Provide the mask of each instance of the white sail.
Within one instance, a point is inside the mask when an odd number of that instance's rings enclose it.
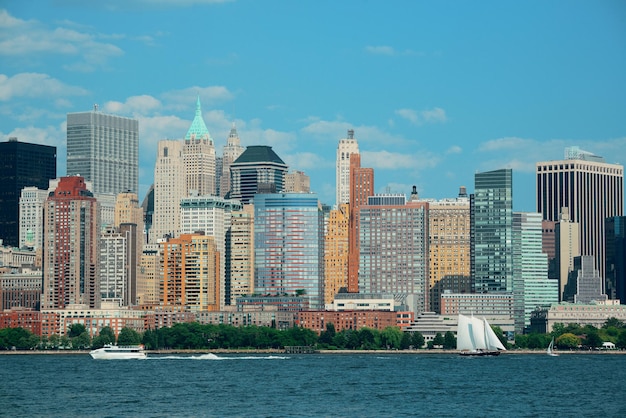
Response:
[[[457,335],[457,350],[465,350],[474,351],[476,348],[474,342],[473,343],[474,337],[472,330],[471,318],[467,316],[459,314],[458,318]]]
[[[507,350],[491,328],[486,319],[483,318],[484,323],[486,347],[487,350]]]

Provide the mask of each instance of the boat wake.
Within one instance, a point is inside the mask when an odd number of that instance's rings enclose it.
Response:
[[[205,360],[214,361],[237,360],[285,360],[291,358],[286,356],[218,356],[212,353],[207,354],[186,356],[182,355],[151,356],[148,356],[148,359],[153,360]]]

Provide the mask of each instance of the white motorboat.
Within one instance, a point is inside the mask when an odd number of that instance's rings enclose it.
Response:
[[[118,359],[143,359],[147,358],[143,345],[121,346],[108,344],[103,347],[89,352],[93,359],[113,360]]]

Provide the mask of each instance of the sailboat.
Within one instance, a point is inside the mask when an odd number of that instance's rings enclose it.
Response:
[[[553,350],[554,341],[554,337],[553,337],[547,349],[547,354],[550,356],[558,356],[558,354],[554,353]]]
[[[506,350],[506,349],[493,331],[485,318],[481,319],[459,314],[458,320],[457,337],[457,350],[464,356],[495,356],[499,355],[501,350]]]

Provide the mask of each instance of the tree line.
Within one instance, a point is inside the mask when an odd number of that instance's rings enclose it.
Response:
[[[237,327],[223,324],[217,325],[193,322],[178,324],[141,333],[124,327],[116,337],[111,327],[103,327],[93,339],[83,324],[72,324],[64,336],[39,337],[22,328],[0,328],[0,350],[30,350],[97,349],[107,344],[130,345],[142,344],[149,350],[182,349],[279,349],[289,346],[310,346],[318,349],[339,350],[377,350],[382,349],[401,350],[426,348],[431,349],[456,349],[456,338],[452,332],[439,333],[427,345],[422,334],[418,332],[404,332],[397,327],[390,327],[380,330],[364,327],[357,330],[348,329],[337,332],[331,322],[319,336],[314,331],[296,326],[282,331],[272,327],[250,326]],[[589,325],[581,326],[577,324],[556,324],[550,334],[538,334],[516,335],[514,345],[509,344],[500,327],[492,327],[506,348],[545,349],[553,337],[558,349],[592,349],[601,347],[603,342],[611,341],[620,349],[626,349],[626,324],[614,318],[609,318],[600,329]]]

